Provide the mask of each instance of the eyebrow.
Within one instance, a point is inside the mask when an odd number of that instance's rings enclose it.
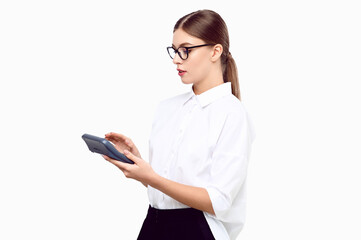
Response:
[[[182,43],[178,46],[180,47],[184,47],[186,45],[194,45],[191,43],[186,42]],[[173,43],[172,46],[173,47],[175,48],[175,46]]]

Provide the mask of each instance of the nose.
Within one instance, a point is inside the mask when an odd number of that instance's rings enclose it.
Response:
[[[180,64],[184,61],[180,58],[179,54],[175,54],[175,55],[173,59],[173,63],[177,65],[178,64]]]

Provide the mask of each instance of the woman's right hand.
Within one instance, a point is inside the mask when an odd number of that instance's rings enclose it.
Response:
[[[134,155],[140,158],[141,158],[141,156],[137,148],[130,138],[127,137],[119,133],[115,133],[111,132],[105,135],[105,139],[113,143],[118,151],[124,154],[124,151],[125,149],[132,153]]]

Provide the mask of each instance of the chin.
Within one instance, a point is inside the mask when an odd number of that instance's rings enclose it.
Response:
[[[181,81],[185,84],[193,84],[193,81],[189,79],[185,78],[181,78]]]

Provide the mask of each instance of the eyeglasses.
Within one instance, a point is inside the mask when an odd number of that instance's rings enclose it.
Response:
[[[172,60],[175,56],[178,52],[179,57],[183,60],[186,60],[188,57],[190,51],[188,50],[190,49],[200,47],[214,45],[212,44],[202,44],[204,45],[200,45],[188,47],[180,47],[177,49],[172,48],[174,47],[167,47],[167,49],[168,53]]]

